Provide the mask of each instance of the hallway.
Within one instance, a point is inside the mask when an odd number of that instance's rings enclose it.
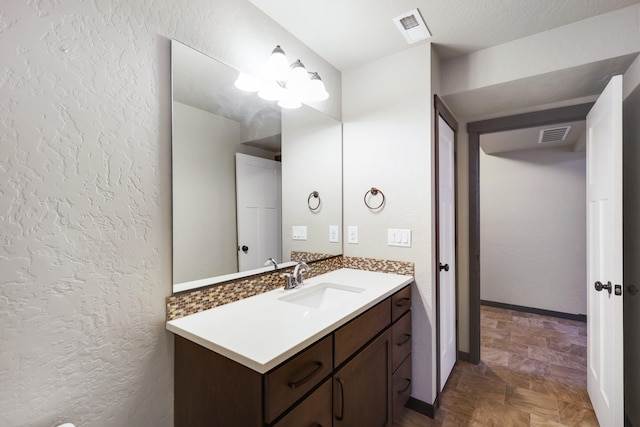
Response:
[[[549,426],[561,427],[578,426],[585,427],[598,426],[586,389],[586,323],[490,307],[481,306],[481,352],[482,362],[477,366],[463,362],[457,363],[441,396],[441,404],[435,420],[406,409],[396,427],[463,426],[487,427],[528,426],[536,427]]]

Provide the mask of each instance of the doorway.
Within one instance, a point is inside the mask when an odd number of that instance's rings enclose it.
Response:
[[[458,122],[439,97],[434,96],[435,116],[435,192],[436,214],[435,218],[436,276],[436,367],[437,375],[436,406],[438,405],[439,397],[457,361],[458,349],[457,309],[458,305],[457,292],[457,237],[456,226],[457,222],[456,195],[456,139],[458,127]]]
[[[481,316],[480,305],[481,301],[480,272],[480,153],[480,135],[485,134],[529,127],[548,125],[565,122],[584,120],[593,105],[589,103],[555,109],[469,123],[467,127],[469,138],[469,357],[470,362],[476,364],[480,362],[480,324]]]

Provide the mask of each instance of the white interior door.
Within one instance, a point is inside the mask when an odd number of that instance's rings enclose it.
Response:
[[[441,392],[455,364],[457,357],[456,314],[455,261],[455,176],[454,147],[455,137],[454,130],[439,116],[438,160],[439,212],[439,308],[440,360],[440,390]]]
[[[587,287],[588,321],[588,392],[601,427],[618,427],[624,425],[623,342],[623,299],[621,290],[623,270],[622,263],[622,76],[614,76],[587,116],[587,252],[588,283]],[[621,287],[618,295],[616,287]]]
[[[239,272],[262,267],[268,258],[273,258],[278,262],[282,262],[281,227],[281,163],[272,160],[236,153],[236,192],[238,247],[238,258]]]

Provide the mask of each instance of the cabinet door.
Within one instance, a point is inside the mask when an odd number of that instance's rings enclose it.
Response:
[[[333,406],[334,420],[334,427],[351,427],[355,426],[382,427],[391,425],[391,331],[387,330],[333,375],[333,390],[334,402]]]

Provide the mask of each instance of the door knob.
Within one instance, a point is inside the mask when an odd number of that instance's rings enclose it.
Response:
[[[249,246],[243,245],[240,247],[237,248],[242,251],[242,252],[246,254],[247,253],[249,248],[247,247]]]
[[[630,295],[632,295],[632,296],[637,294],[639,290],[635,285],[631,285],[627,287],[627,290]]]
[[[595,284],[595,290],[599,292],[603,290],[604,289],[606,289],[610,295],[612,292],[612,285],[610,281],[605,284],[601,283],[600,281],[596,281]]]
[[[439,271],[443,271],[448,272],[449,270],[449,266],[450,265],[446,264],[439,263]]]

